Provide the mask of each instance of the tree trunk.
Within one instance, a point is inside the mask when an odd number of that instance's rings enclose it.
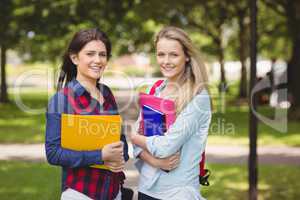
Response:
[[[300,8],[300,2],[298,1],[292,1],[287,7],[288,23],[288,27],[290,32],[292,36],[292,42],[293,46],[292,51],[292,55],[288,65],[288,83],[289,87],[288,88],[289,92],[292,96],[292,104],[291,111],[289,117],[292,119],[300,119],[300,89],[299,91],[300,80],[299,76],[300,72],[300,61],[299,57],[300,53],[300,30],[299,26],[300,22],[300,14],[299,16]]]
[[[239,89],[239,93],[238,97],[241,98],[247,98],[247,72],[246,65],[247,49],[246,51],[247,45],[247,39],[246,28],[244,22],[244,15],[242,12],[239,17],[239,39],[240,43],[239,52],[239,57],[241,65],[241,75]]]
[[[6,80],[6,69],[5,71],[6,63],[6,48],[3,44],[0,48],[1,54],[1,59],[0,57],[1,61],[1,87],[0,102],[3,103],[7,103],[8,101],[7,87]]]
[[[220,68],[220,72],[221,78],[220,76],[219,91],[222,92],[226,92],[228,90],[227,85],[225,73],[225,68],[224,53],[224,49],[222,47],[221,42],[219,45],[219,58]]]
[[[293,95],[293,100],[292,104],[294,108],[300,108],[300,89],[299,91],[300,79],[299,77],[300,73],[300,61],[299,57],[300,53],[300,38],[298,38],[297,41],[294,41],[293,55],[291,61],[290,61],[291,75],[290,73],[291,77],[291,92]]]
[[[221,78],[220,82],[220,86],[224,86],[221,88],[225,89],[223,90],[226,91],[226,87],[227,83],[226,85],[225,70],[225,66],[223,53],[221,53],[219,58],[220,66]]]
[[[300,119],[300,89],[299,91],[300,79],[299,77],[300,73],[300,61],[299,57],[300,53],[300,34],[299,32],[299,37],[294,40],[293,45],[292,57],[291,58],[288,67],[288,78],[289,92],[292,96],[291,112],[290,117],[292,119]]]

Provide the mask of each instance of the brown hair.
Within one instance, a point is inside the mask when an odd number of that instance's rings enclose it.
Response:
[[[109,39],[106,34],[102,31],[96,28],[92,28],[94,29],[86,29],[78,31],[73,37],[63,57],[63,62],[61,66],[61,69],[58,81],[57,88],[58,91],[63,87],[70,81],[75,78],[76,78],[77,73],[77,69],[76,65],[74,65],[70,58],[70,55],[79,53],[82,48],[88,43],[91,41],[95,40],[99,40],[103,42],[106,48],[107,54],[107,59],[109,59],[111,55],[111,43]]]

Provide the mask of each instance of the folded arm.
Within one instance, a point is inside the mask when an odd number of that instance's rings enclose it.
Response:
[[[207,93],[203,95],[200,94],[194,97],[193,99],[186,107],[178,116],[175,122],[166,133],[164,136],[158,136],[146,137],[141,135],[135,134],[132,135],[132,142],[137,145],[144,149],[148,150],[153,156],[161,158],[165,158],[174,154],[179,151],[183,144],[194,134],[200,134],[207,135],[209,125],[211,116],[210,101]]]

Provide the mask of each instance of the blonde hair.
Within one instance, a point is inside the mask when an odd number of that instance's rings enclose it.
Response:
[[[175,40],[180,43],[186,56],[188,60],[185,65],[185,70],[183,74],[178,78],[177,83],[180,87],[176,90],[175,99],[177,114],[181,112],[186,105],[191,101],[193,97],[203,89],[207,89],[208,79],[205,65],[200,56],[200,52],[195,48],[191,40],[186,32],[181,29],[176,27],[169,26],[164,28],[156,35],[154,43],[156,48],[159,40],[164,38],[165,39]]]

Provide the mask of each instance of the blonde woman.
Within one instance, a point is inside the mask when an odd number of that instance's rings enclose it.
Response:
[[[136,165],[140,173],[139,188],[139,199],[145,200],[150,199],[173,199],[184,200],[203,199],[200,193],[199,176],[199,163],[201,159],[201,153],[205,148],[211,116],[211,108],[210,99],[207,88],[207,76],[205,66],[191,40],[187,34],[182,29],[175,27],[166,27],[161,30],[155,38],[156,58],[165,79],[155,90],[154,95],[164,98],[174,100],[176,107],[176,122],[166,131],[164,136],[156,136],[148,137],[138,134],[131,134],[131,140],[134,145],[134,154],[137,160]],[[164,170],[170,170],[168,173]]]

